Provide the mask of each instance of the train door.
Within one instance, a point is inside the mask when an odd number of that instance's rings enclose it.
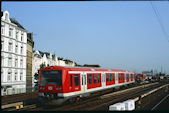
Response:
[[[83,73],[81,75],[81,89],[82,93],[85,93],[87,88],[86,79],[86,75],[87,74]]]
[[[104,80],[106,80],[105,76],[106,78],[105,73],[101,73],[101,77],[102,85],[104,88],[106,85],[106,81]]]
[[[118,73],[115,73],[115,84],[118,84]]]
[[[81,85],[80,74],[76,74],[72,73],[74,74],[69,74],[70,76],[70,87],[69,88],[70,92],[79,91],[81,91]]]

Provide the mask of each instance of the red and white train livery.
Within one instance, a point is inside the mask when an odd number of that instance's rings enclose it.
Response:
[[[92,93],[110,88],[113,88],[118,87],[124,85],[130,84],[135,82],[135,75],[133,72],[129,71],[122,70],[104,69],[96,68],[76,67],[72,67],[54,66],[49,66],[51,67],[46,67],[42,69],[41,69],[40,73],[39,82],[39,87],[38,92],[39,90],[39,96],[43,98],[44,97],[50,97],[56,99],[57,102],[57,99],[59,103],[69,99],[72,97],[79,96],[81,97],[86,96]]]

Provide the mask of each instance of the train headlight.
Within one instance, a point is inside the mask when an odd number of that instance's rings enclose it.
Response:
[[[40,87],[40,90],[44,90],[45,88],[44,87]]]

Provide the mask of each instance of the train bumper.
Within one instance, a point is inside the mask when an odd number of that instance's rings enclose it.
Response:
[[[64,102],[68,100],[68,98],[60,97],[59,97],[57,93],[52,94],[50,93],[40,93],[38,94],[39,102],[42,103],[48,103],[49,101],[55,104],[56,105],[60,105],[64,103]]]

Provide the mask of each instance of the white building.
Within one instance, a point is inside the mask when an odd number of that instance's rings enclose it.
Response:
[[[27,32],[15,19],[9,18],[9,12],[4,10],[3,15],[1,18],[1,95],[8,95],[18,93],[24,93],[26,90],[26,53],[27,47],[26,49],[27,39]]]
[[[69,61],[71,60],[66,60],[60,59],[56,56],[51,54],[51,53],[46,52],[42,52],[37,50],[33,52],[32,67],[32,74],[33,78],[32,76],[33,80],[32,80],[33,82],[33,88],[35,84],[34,83],[35,82],[34,77],[35,73],[37,73],[40,68],[41,63],[42,64],[45,64],[47,66],[75,66],[75,62]]]

